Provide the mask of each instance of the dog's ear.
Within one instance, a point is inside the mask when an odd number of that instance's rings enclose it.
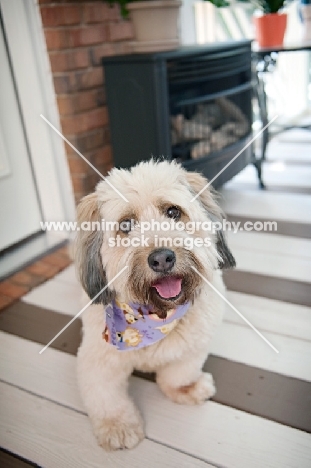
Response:
[[[101,229],[94,229],[95,225],[100,226],[101,219],[99,210],[97,194],[93,193],[83,198],[77,208],[77,219],[79,228],[75,243],[75,261],[80,281],[85,291],[91,299],[97,295],[107,284],[106,274],[103,268],[100,250],[102,245],[103,237]],[[96,304],[102,303],[106,305],[113,299],[113,293],[107,288],[92,302]],[[81,229],[82,222],[87,222],[87,229]],[[93,229],[92,226],[93,221],[98,223],[93,224]]]
[[[187,172],[186,177],[187,181],[194,196],[201,194],[197,197],[201,204],[207,212],[212,222],[220,221],[222,222],[224,215],[216,201],[215,202],[216,195],[211,186],[208,187],[200,193],[205,186],[208,184],[208,180],[200,174],[195,172]],[[222,230],[217,230],[217,236],[216,247],[221,259],[218,263],[219,269],[226,269],[236,267],[236,262],[227,244]]]

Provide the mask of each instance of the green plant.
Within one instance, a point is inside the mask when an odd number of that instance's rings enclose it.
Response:
[[[127,18],[129,13],[127,9],[127,4],[136,1],[143,1],[141,0],[108,0],[108,3],[111,5],[118,3],[120,6],[121,13],[123,17],[123,18]]]
[[[261,10],[266,14],[272,13],[276,13],[289,3],[288,0],[237,0],[244,3],[249,3],[253,5],[256,9],[260,9]],[[230,6],[231,2],[227,0],[205,0],[210,2],[217,7],[225,7]]]

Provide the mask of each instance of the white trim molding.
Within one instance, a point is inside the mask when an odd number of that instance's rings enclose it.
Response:
[[[45,221],[57,220],[73,220],[75,216],[75,204],[64,144],[57,134],[40,118],[40,114],[44,115],[59,129],[60,123],[46,43],[38,4],[36,0],[0,0],[1,11],[14,75],[24,124],[30,152],[30,156],[43,215]]]

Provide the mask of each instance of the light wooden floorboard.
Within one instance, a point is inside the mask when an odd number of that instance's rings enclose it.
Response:
[[[45,468],[77,468],[94,467],[117,468],[160,467],[207,468],[212,466],[202,461],[147,439],[131,451],[120,451],[112,453],[108,453],[98,446],[92,433],[87,416],[78,413],[4,383],[0,383],[0,392],[2,404],[0,427],[0,443],[2,447],[32,461]]]
[[[227,291],[227,298],[231,303],[241,313],[258,329],[263,332],[266,331],[303,340],[311,341],[311,308],[303,306],[246,294],[231,291]],[[227,305],[224,319],[225,321],[248,327],[248,325]]]
[[[268,466],[272,468],[309,468],[311,461],[311,436],[303,432],[210,401],[199,407],[186,407],[175,404],[166,399],[154,383],[133,377],[130,380],[130,392],[145,419],[147,438],[194,456],[213,465],[231,468],[260,468]],[[33,395],[25,397],[25,393],[2,384],[8,390],[2,395],[5,411],[1,419],[2,428],[7,427],[11,432],[2,430],[1,442],[8,450],[17,451],[28,459],[38,452],[38,456],[44,456],[47,461],[54,457],[65,457],[70,448],[74,447],[75,453],[69,453],[69,458],[73,459],[88,460],[88,446],[93,456],[103,457],[103,452],[96,452],[95,443],[90,428],[83,419],[83,415],[77,415],[69,410],[40,399]],[[0,363],[0,376],[2,380],[80,411],[82,410],[77,388],[73,386],[75,370],[75,357],[50,349],[39,356],[40,345],[12,336],[1,333],[1,353],[3,357]],[[131,467],[130,452],[121,452],[119,460],[128,460],[127,465]],[[62,385],[50,385],[53,372],[55,373],[55,380]],[[138,466],[145,466],[144,456],[141,456]],[[96,466],[97,459],[92,463],[92,457],[88,466]],[[55,464],[54,460],[54,466],[80,466]],[[167,466],[158,459],[160,466]],[[145,450],[142,443],[140,450]]]
[[[311,382],[311,342],[263,331],[262,335],[279,351],[279,355],[259,336],[249,327],[240,326],[233,323],[224,322],[213,338],[211,346],[211,354],[225,358],[234,361],[304,380]]]
[[[299,194],[274,193],[260,190],[256,191],[250,190],[235,190],[223,188],[220,192],[221,197],[220,204],[227,215],[236,216],[242,216],[251,220],[262,219],[280,220],[295,223],[311,224],[311,218],[309,214],[311,211],[311,195]]]

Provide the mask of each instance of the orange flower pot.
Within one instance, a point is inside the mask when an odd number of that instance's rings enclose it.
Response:
[[[253,17],[254,24],[255,28],[255,37],[257,42],[259,46],[265,48],[277,46],[282,46],[283,44],[287,22],[287,14],[272,13],[270,14],[266,14],[262,16],[257,17]]]

